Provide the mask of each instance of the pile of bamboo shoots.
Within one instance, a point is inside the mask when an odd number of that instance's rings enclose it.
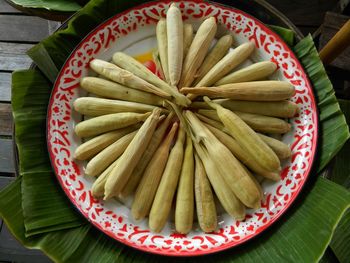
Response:
[[[191,231],[195,220],[204,232],[214,231],[218,225],[217,211],[219,204],[235,220],[244,220],[247,208],[259,209],[264,194],[261,183],[263,179],[279,181],[282,160],[291,157],[290,147],[277,139],[292,129],[287,120],[298,113],[298,106],[289,100],[294,94],[294,87],[288,82],[268,79],[276,70],[276,65],[269,61],[258,62],[238,70],[236,68],[249,58],[256,48],[250,41],[232,49],[233,41],[232,35],[224,35],[216,41],[217,21],[212,17],[205,19],[194,35],[193,25],[183,23],[180,9],[173,3],[167,11],[166,18],[159,21],[156,28],[158,64],[164,78],[159,78],[134,58],[121,52],[114,53],[111,63],[96,58],[90,62],[90,67],[100,77],[84,76],[79,85],[93,96],[77,98],[74,103],[74,110],[87,117],[75,126],[76,135],[85,140],[75,151],[75,159],[86,161],[85,175],[97,177],[91,190],[94,197],[104,199],[133,197],[131,212],[135,220],[148,219],[150,230],[160,233],[174,208],[175,231],[186,234]]]

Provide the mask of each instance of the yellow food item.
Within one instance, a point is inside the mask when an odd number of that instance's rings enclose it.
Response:
[[[136,220],[140,220],[147,216],[150,210],[160,181],[168,159],[170,148],[178,126],[175,122],[172,127],[172,128],[163,142],[159,147],[153,156],[148,165],[146,169],[139,185],[136,191],[131,210],[133,218]]]
[[[118,196],[128,180],[133,170],[140,159],[145,150],[149,143],[158,123],[161,110],[155,109],[152,113],[143,124],[134,137],[124,152],[120,157],[120,161],[113,169],[106,182],[104,199],[106,200],[112,198],[110,197]]]

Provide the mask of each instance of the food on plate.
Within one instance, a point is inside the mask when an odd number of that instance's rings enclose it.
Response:
[[[265,78],[269,76],[276,71],[277,67],[275,63],[268,61],[261,61],[263,62],[258,62],[244,68],[231,73],[227,75],[215,83],[216,86],[233,83],[245,82],[250,81],[260,80]]]
[[[231,35],[225,35],[219,39],[215,44],[208,54],[206,56],[203,62],[199,68],[196,74],[196,79],[201,80],[209,71],[215,65],[223,58],[231,47],[233,42],[233,39]]]
[[[193,223],[194,205],[194,157],[192,140],[189,134],[186,137],[186,143],[183,163],[179,180],[177,191],[175,209],[175,227],[176,231],[183,234],[187,234],[191,231]]]
[[[134,125],[132,126],[128,126],[128,127],[109,132],[102,134],[91,139],[83,143],[77,147],[74,154],[74,158],[78,160],[86,160],[91,158],[109,145],[121,138],[123,136],[137,129],[139,125]]]
[[[158,21],[156,29],[156,33],[157,41],[159,56],[161,64],[162,71],[164,75],[165,79],[168,83],[170,82],[168,66],[168,51],[167,32],[166,20],[162,19]]]
[[[212,190],[210,183],[208,179],[207,174],[204,168],[202,160],[199,157],[197,151],[195,154],[195,199],[197,215],[198,222],[201,229],[205,232],[210,232],[214,231],[217,227],[217,216],[216,207]]]
[[[169,94],[163,91],[157,87],[140,78],[132,73],[119,67],[114,64],[98,59],[93,59],[90,63],[90,67],[97,73],[107,78],[116,82],[134,89],[152,93],[159,96],[166,98],[170,98]]]
[[[149,112],[156,108],[156,106],[146,104],[127,101],[119,100],[115,100],[99,98],[89,97],[82,97],[75,100],[73,105],[75,110],[83,115],[88,116],[98,116],[115,113],[122,112],[129,112],[144,113]]]
[[[277,181],[281,178],[278,172],[270,172],[266,170],[262,167],[250,157],[237,142],[234,138],[214,127],[208,124],[204,124],[223,144],[231,151],[233,155],[251,170],[257,174],[272,180]]]
[[[214,102],[219,104],[228,109],[234,111],[238,111],[268,116],[274,117],[285,118],[289,118],[293,117],[297,114],[298,110],[298,106],[293,102],[287,100],[264,102],[266,101],[245,101],[225,99],[215,99]],[[198,102],[196,101],[191,104],[192,108],[204,109],[208,109],[210,108],[207,103],[203,102]]]
[[[178,125],[175,121],[170,131],[151,159],[146,168],[140,183],[136,191],[131,210],[133,217],[137,220],[143,219],[146,215],[147,216],[150,210],[162,175],[167,163],[169,154],[171,147],[172,142],[178,127]]]
[[[138,163],[133,171],[131,176],[121,193],[121,197],[126,197],[133,193],[138,185],[146,168],[156,151],[158,147],[161,143],[173,117],[174,117],[174,113],[170,112],[164,121],[157,128],[152,137],[150,142],[141,159]]]
[[[83,77],[79,85],[85,90],[89,92],[104,98],[108,98],[129,101],[161,106],[163,101],[163,98],[153,94],[138,90],[127,87],[118,83],[107,80],[101,78],[93,77]]]
[[[101,174],[98,176],[97,180],[93,183],[91,191],[93,196],[97,198],[103,198],[105,190],[105,185],[108,177],[113,169],[117,164],[119,161],[119,159],[117,159]]]
[[[274,80],[277,65],[269,61],[246,62],[255,51],[254,42],[241,43],[237,47],[231,48],[234,42],[234,35],[225,33],[216,41],[218,23],[214,17],[208,17],[198,26],[182,22],[181,10],[175,4],[171,4],[165,18],[159,19],[155,31],[157,47],[152,53],[157,69],[153,72],[131,55],[118,51],[111,57],[112,61],[105,61],[95,57],[89,64],[93,74],[81,78],[80,85],[88,94],[76,99],[73,105],[75,111],[86,117],[74,127],[76,135],[85,140],[75,151],[74,158],[85,162],[85,176],[95,177],[91,190],[92,195],[107,202],[112,198],[131,201],[131,215],[136,220],[142,220],[148,217],[148,225],[152,232],[161,232],[169,219],[174,222],[176,232],[187,234],[198,225],[205,233],[217,230],[219,220],[218,215],[221,208],[236,221],[244,220],[251,209],[260,209],[264,196],[264,190],[261,184],[264,180],[277,181],[281,179],[281,161],[291,157],[290,146],[275,138],[291,131],[291,124],[287,121],[298,114],[298,106],[290,100],[295,94],[294,86],[286,81]]]
[[[106,183],[105,188],[104,201],[114,196],[118,196],[122,189],[125,185],[131,174],[134,168],[142,156],[148,145],[156,128],[160,116],[161,110],[156,108],[143,124],[138,131],[124,152],[120,157],[120,161],[113,169],[108,177]]]
[[[232,111],[254,130],[258,132],[261,132],[273,134],[273,133],[282,134],[286,133],[291,130],[291,125],[287,122],[283,120],[278,118],[272,117],[256,114],[247,113],[238,111]],[[207,117],[215,120],[220,122],[220,119],[217,114],[216,111],[212,110],[202,109],[198,109],[198,113]]]
[[[210,157],[208,152],[205,147],[195,142],[194,144],[197,152],[200,157],[205,168],[205,171],[212,187],[221,204],[227,213],[237,220],[243,220],[245,217],[245,208],[243,204],[236,196],[225,180],[226,175],[221,172],[222,170],[218,168],[218,164],[214,162],[213,158]]]
[[[186,56],[190,46],[193,40],[193,28],[192,24],[186,23],[184,23],[183,36],[183,43],[184,41],[183,48],[183,58],[184,60]]]
[[[267,136],[263,134],[258,133],[258,136],[272,149],[279,158],[279,159],[283,160],[289,158],[291,155],[291,150],[289,146],[278,140],[274,138]]]
[[[255,46],[253,42],[248,42],[239,46],[230,52],[229,52],[210,69],[209,72],[204,75],[195,86],[198,87],[206,86],[210,86],[220,79],[228,73],[247,59],[251,54],[254,50]]]
[[[118,113],[108,114],[104,115],[85,120],[79,123],[75,126],[75,132],[78,137],[88,137],[104,133],[105,132],[127,127],[134,124],[138,123],[147,119],[150,113],[145,113],[122,112],[120,112],[122,113]]]
[[[200,26],[190,46],[186,56],[184,60],[184,64],[182,70],[181,78],[179,87],[185,86],[189,86],[195,78],[195,74],[202,63],[213,39],[214,39],[217,28],[216,22],[215,18],[212,17],[205,20]]]
[[[104,149],[90,160],[89,161],[86,166],[85,170],[85,174],[92,176],[96,176],[102,172],[115,160],[123,153],[132,140],[136,134],[137,130],[133,132],[124,136]]]
[[[209,98],[205,97],[203,98],[212,108],[216,110],[217,114],[224,125],[232,137],[236,139],[240,146],[258,163],[267,170],[273,172],[278,171],[281,169],[279,160],[277,156],[273,151],[244,121],[231,111],[224,108],[220,105],[212,102]]]
[[[149,216],[149,225],[150,229],[154,232],[160,232],[163,228],[166,222],[169,215],[172,204],[173,199],[177,188],[178,181],[181,171],[183,164],[184,149],[185,133],[184,129],[180,126],[177,136],[176,141],[170,153],[164,170],[155,196],[152,205]]]
[[[136,60],[132,57],[124,53],[120,52],[116,52],[113,56],[113,62],[117,65],[131,72],[141,78],[156,86],[172,96],[177,103],[182,106],[186,106],[190,104],[189,99],[178,91],[176,87],[173,87],[168,83],[161,79],[148,69],[141,63]]]
[[[181,75],[183,60],[183,24],[181,11],[176,6],[174,2],[168,10],[166,18],[167,35],[167,39],[168,45],[167,43],[168,53],[168,65],[170,84],[175,87],[178,83],[180,79]]]
[[[241,164],[225,145],[220,142],[201,121],[197,118],[195,114],[187,110],[185,113],[186,118],[194,135],[194,141],[201,142],[201,146],[207,151],[209,156],[216,166],[217,169],[222,176],[223,180],[227,183],[229,187],[233,192],[247,207],[256,208],[260,207],[260,196],[256,187],[252,182],[246,171]],[[206,165],[204,160],[202,159],[204,166]],[[231,126],[231,123],[227,122],[227,123]]]
[[[260,101],[280,101],[291,98],[295,92],[294,86],[288,82],[284,81],[256,81],[252,82],[247,82],[230,84],[226,84],[221,86],[215,87],[183,87],[180,91],[185,94],[190,93],[197,95],[207,96],[211,98],[227,98],[239,100]]]

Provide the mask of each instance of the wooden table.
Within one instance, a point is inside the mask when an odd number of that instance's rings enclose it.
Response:
[[[15,70],[28,68],[31,63],[31,59],[24,53],[35,44],[49,35],[59,26],[59,22],[53,22],[21,13],[7,4],[4,0],[0,0],[0,190],[13,180],[15,172],[12,133],[13,122],[11,110],[11,73]],[[269,2],[289,17],[296,26],[305,34],[314,32],[322,23],[325,12],[337,8],[337,4],[347,1],[325,0],[286,0],[282,1],[278,0],[269,0]],[[4,261],[13,262],[50,262],[40,251],[34,250],[28,250],[22,247],[11,235],[0,219],[0,262]]]
[[[31,63],[31,59],[25,54],[28,49],[55,31],[59,24],[58,22],[53,22],[32,16],[25,15],[8,5],[4,0],[0,0],[0,190],[14,179],[15,170],[12,134],[13,121],[11,109],[11,73],[15,70],[28,68]],[[26,249],[17,242],[0,219],[0,262],[6,261],[17,262],[51,262],[39,251]]]

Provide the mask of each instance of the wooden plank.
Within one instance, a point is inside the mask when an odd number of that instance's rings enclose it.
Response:
[[[6,73],[0,72],[0,102],[10,102],[11,98],[11,73]]]
[[[0,262],[24,262],[22,263],[38,262],[42,263],[51,262],[40,250],[34,250],[28,249],[22,246],[14,237],[10,232],[5,224],[0,219]],[[9,184],[15,180],[15,177],[10,177],[0,176],[0,192],[4,188]]]
[[[20,13],[20,11],[11,6],[4,0],[0,0],[0,13]]]
[[[5,41],[12,41],[19,42],[17,41],[34,42],[40,42],[43,38],[47,37],[49,33],[47,21],[38,17],[17,15],[0,15],[0,40]]]
[[[11,104],[0,103],[0,124],[1,122],[0,129],[0,135],[12,135],[12,131],[13,121],[12,113]]]
[[[336,13],[331,12],[327,12],[324,18],[323,27],[332,29],[337,30],[339,30],[341,26],[345,24],[350,18],[349,16],[343,15]]]
[[[45,263],[51,262],[48,257],[43,254],[40,250],[32,249],[28,249],[22,246],[14,237],[10,232],[4,223],[0,233],[0,262],[17,262],[28,263],[32,262]]]
[[[338,31],[350,18],[349,16],[346,16],[330,12],[327,12],[325,18],[324,23],[322,27],[320,41],[320,49],[325,46],[328,42]],[[330,65],[341,69],[350,71],[350,47],[349,47],[339,55]]]
[[[15,173],[14,161],[13,148],[12,140],[10,139],[0,139],[0,173]]]
[[[323,19],[325,12],[331,10],[336,7],[338,0],[307,0],[309,1],[301,0],[286,0],[282,1],[278,0],[266,0],[271,4],[288,17],[295,25],[300,26],[312,26],[317,27],[322,24]]]
[[[48,20],[48,27],[50,36],[52,34],[60,27],[61,23],[62,22],[52,21]]]
[[[10,43],[0,42],[0,70],[11,71],[21,69],[25,69],[29,67],[32,61],[31,60],[26,54],[27,50],[28,50],[34,45],[30,44],[26,44]]]
[[[15,180],[15,177],[4,176],[0,176],[0,191],[8,185]]]

